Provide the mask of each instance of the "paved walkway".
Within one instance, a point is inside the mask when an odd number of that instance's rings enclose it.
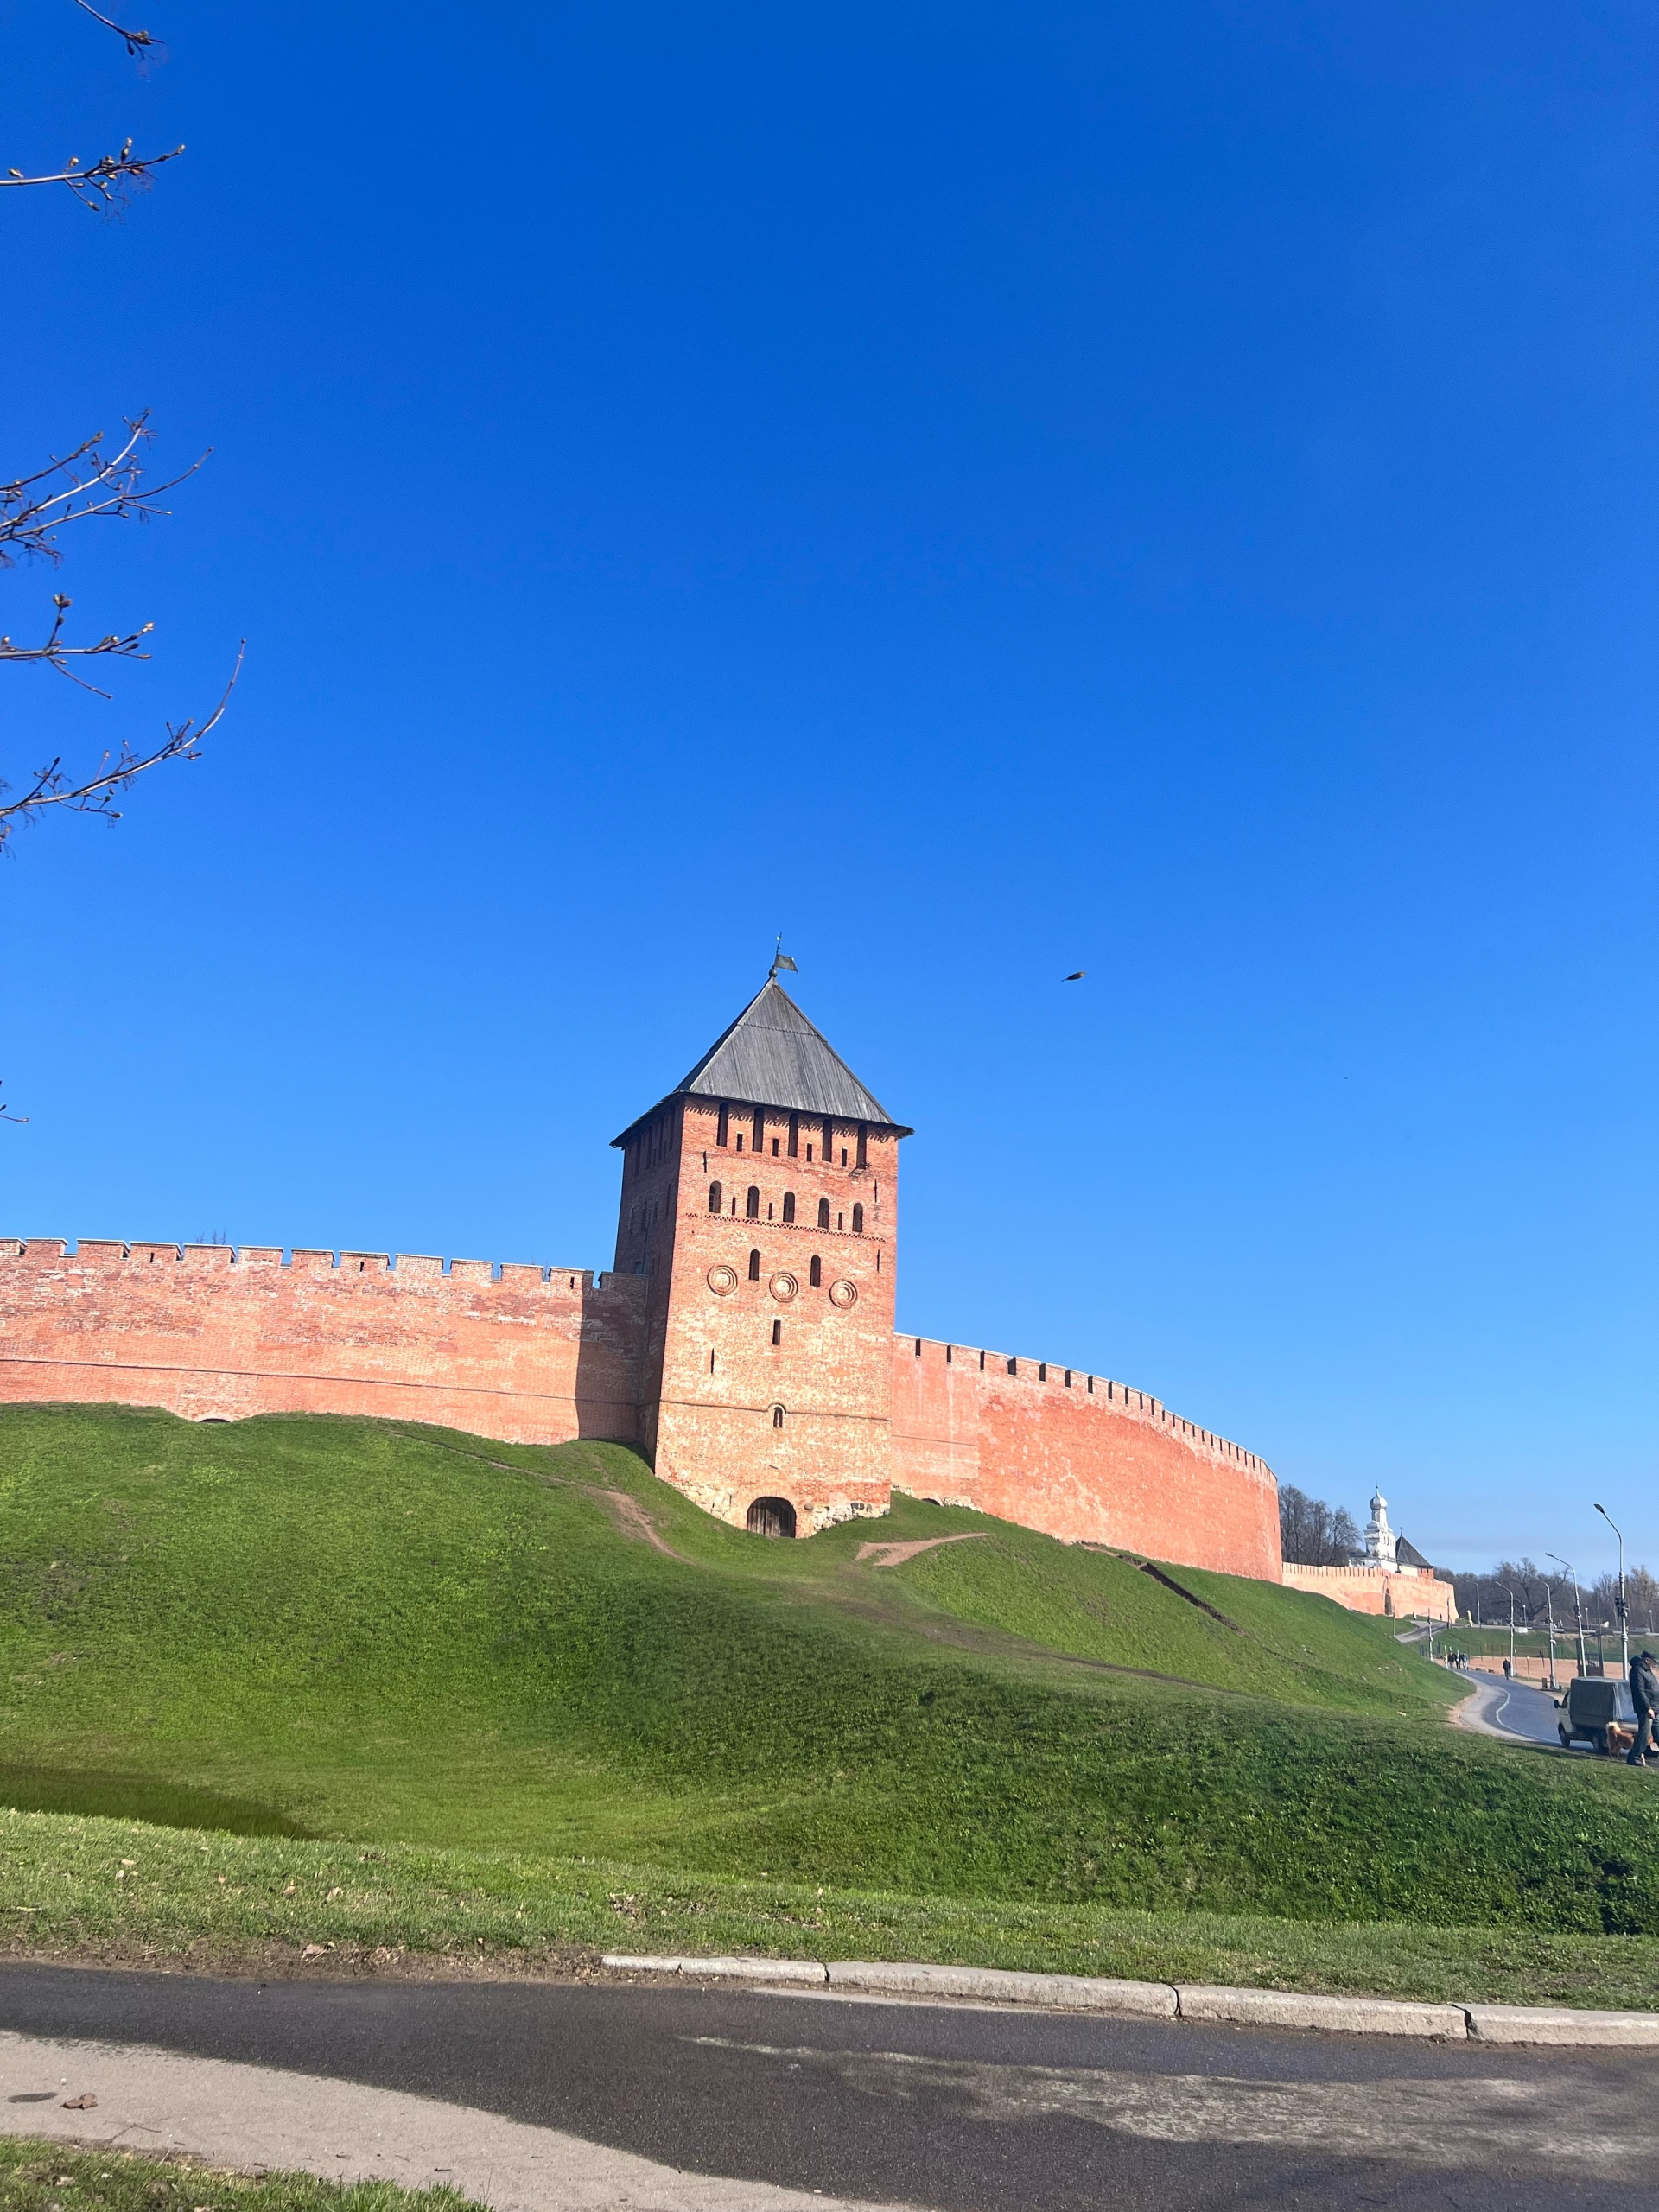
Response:
[[[57,2041],[0,2032],[0,2132],[155,2154],[188,2152],[219,2167],[302,2171],[342,2181],[381,2180],[419,2189],[446,2185],[505,2212],[855,2212],[841,2199],[767,2184],[687,2173],[548,2127],[523,2124],[491,2112],[316,2075],[97,2041]],[[66,2109],[64,2100],[95,2096],[93,2108]]]
[[[188,2148],[212,2160],[453,2184],[505,2212],[797,2212],[857,2204],[936,2208],[936,2212],[1651,2212],[1659,2188],[1659,2141],[1651,2127],[1651,2052],[1509,2050],[949,2005],[686,1986],[253,1982],[17,1965],[1,1967],[0,2070],[9,2124],[84,2139]],[[97,2107],[70,2113],[61,2101],[91,2092]]]

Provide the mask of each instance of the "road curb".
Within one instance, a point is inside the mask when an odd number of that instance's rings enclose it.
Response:
[[[618,1955],[601,1955],[601,1964],[610,1973],[678,1976],[763,1985],[805,1986],[915,1998],[948,1999],[1100,2015],[1421,2039],[1581,2047],[1659,2047],[1659,2013],[1476,2004],[1436,2003],[1273,1990],[1096,1978],[908,1962],[807,1961],[736,1956]]]
[[[1173,2018],[1177,2016],[1177,1994],[1173,1986],[1163,1983],[988,1969],[868,1961],[830,1962],[826,1967],[829,1986],[870,1992],[957,1998],[1107,2014]]]
[[[1465,2009],[1459,2005],[1260,1989],[1182,1984],[1176,1986],[1179,2017],[1185,2020],[1245,2025],[1319,2030],[1330,2032],[1464,2041],[1469,2030]]]
[[[653,1956],[626,1955],[602,1955],[601,1964],[609,1970],[623,1972],[693,1974],[702,1978],[823,1986],[830,1978],[827,1967],[822,1961],[742,1956]]]
[[[1471,2039],[1490,2043],[1614,2047],[1643,2045],[1659,2048],[1659,2013],[1579,2011],[1563,2008],[1473,2005],[1465,2007]]]

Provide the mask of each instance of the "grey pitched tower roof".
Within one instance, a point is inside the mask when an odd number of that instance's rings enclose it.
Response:
[[[620,1146],[670,1097],[697,1096],[866,1122],[907,1135],[913,1133],[893,1120],[775,980],[770,980],[676,1088],[612,1141]]]

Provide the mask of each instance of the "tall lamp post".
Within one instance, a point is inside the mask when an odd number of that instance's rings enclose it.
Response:
[[[1618,1585],[1617,1599],[1617,1611],[1621,1637],[1622,1664],[1625,1675],[1629,1674],[1629,1643],[1622,1533],[1601,1504],[1596,1503],[1594,1509],[1613,1529],[1618,1542]]]
[[[1547,1552],[1546,1556],[1565,1567],[1573,1583],[1575,1604],[1575,1618],[1579,1650],[1579,1674],[1582,1675],[1587,1674],[1587,1669],[1581,1599],[1575,1572],[1570,1563],[1554,1554]]]

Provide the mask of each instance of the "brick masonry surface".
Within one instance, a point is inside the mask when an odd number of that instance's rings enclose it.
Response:
[[[1281,1577],[1288,1586],[1329,1597],[1349,1610],[1376,1615],[1433,1619],[1451,1623],[1457,1619],[1454,1588],[1429,1570],[1402,1566],[1391,1573],[1377,1566],[1319,1567],[1285,1562]]]
[[[972,1507],[1069,1541],[1096,1541],[1176,1562],[1275,1580],[1281,1571],[1276,1482],[1259,1458],[1174,1414],[1154,1397],[1113,1381],[1048,1363],[911,1337],[899,1337],[893,1348],[894,1480],[906,1491]]]
[[[891,1400],[897,1138],[889,1132],[799,1114],[674,1098],[634,1135],[625,1153],[616,1267],[645,1269],[650,1289],[641,1369],[642,1437],[658,1472],[711,1512],[741,1526],[757,1499],[779,1498],[791,1507],[800,1533],[887,1510],[892,1489]]]
[[[512,1441],[555,1442],[587,1435],[633,1443],[637,1434],[636,1365],[644,1281],[483,1262],[399,1255],[295,1250],[288,1265],[276,1248],[132,1244],[83,1239],[72,1257],[60,1242],[0,1243],[0,1395],[15,1402],[110,1402],[158,1407],[196,1421],[293,1411],[416,1419]]]

